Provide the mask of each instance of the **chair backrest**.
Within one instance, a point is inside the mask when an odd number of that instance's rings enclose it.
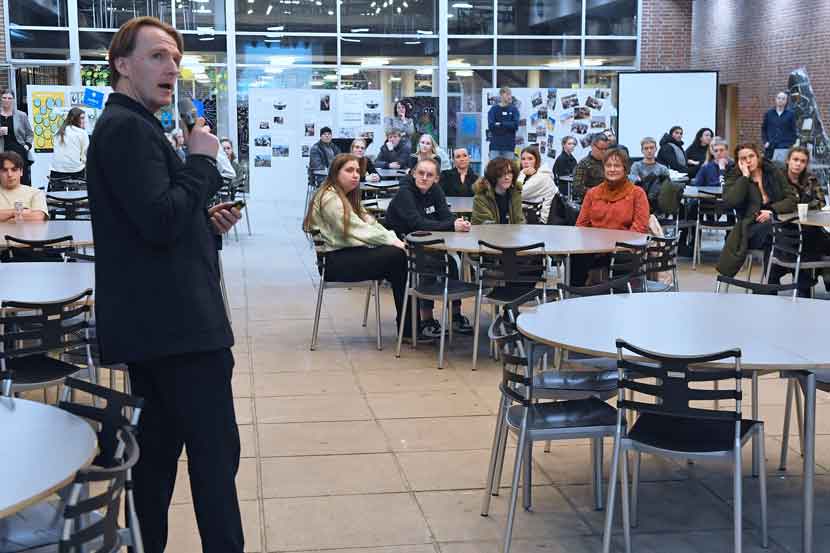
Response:
[[[60,401],[58,405],[61,409],[90,421],[96,429],[98,439],[99,453],[92,464],[101,467],[113,467],[119,463],[123,455],[123,443],[119,440],[117,435],[119,430],[125,428],[133,429],[137,426],[144,403],[143,399],[92,383],[67,376],[64,382],[64,398],[69,397],[69,390],[77,390],[89,394],[100,401],[96,401],[91,405],[86,403],[82,404],[64,400]]]
[[[512,283],[532,285],[545,282],[546,260],[544,253],[544,243],[537,243],[513,247],[500,246],[479,240],[480,256],[480,271],[479,278],[485,287],[496,286],[500,283]]]
[[[742,289],[747,293],[758,294],[769,294],[776,295],[782,292],[787,291],[791,292],[793,300],[796,298],[798,286],[797,281],[787,284],[774,284],[750,282],[722,275],[718,275],[716,281],[716,293],[720,293],[721,289],[721,284],[724,284],[724,291],[728,292],[729,286],[736,286]]]
[[[61,536],[58,546],[59,553],[82,553],[90,551],[94,553],[113,553],[121,548],[118,522],[122,495],[124,491],[129,471],[137,464],[140,453],[134,434],[125,428],[118,431],[118,438],[123,444],[124,457],[117,465],[110,468],[90,467],[78,471],[71,487],[68,499],[64,508],[64,522]],[[91,486],[90,483],[107,483],[103,491],[100,486]]]
[[[710,354],[690,356],[676,356],[650,351],[631,344],[621,339],[616,339],[618,358],[618,407],[623,411],[628,410],[641,414],[652,414],[696,420],[735,421],[739,427],[741,417],[741,351],[737,348]],[[735,400],[735,410],[718,410],[704,407],[696,402],[710,402],[717,400]],[[723,362],[731,359],[731,366],[724,368],[703,367],[704,364]],[[733,380],[734,387],[719,386],[716,390],[705,384]],[[641,397],[626,399],[625,390],[638,393]],[[626,358],[626,352],[646,361],[636,362]]]
[[[47,186],[47,191],[72,191],[87,190],[87,184],[86,180],[75,177],[58,177],[56,178],[50,177]]]
[[[715,226],[722,227],[734,225],[736,218],[734,209],[727,206],[722,198],[713,195],[711,198],[703,197],[704,191],[698,203],[698,221],[707,226]],[[725,214],[726,220],[721,220]]]
[[[423,240],[407,237],[407,267],[410,277],[415,279],[410,281],[410,285],[415,285],[420,277],[447,279],[450,273],[450,261],[446,250],[438,249],[431,247],[446,243],[443,239],[435,239]]]
[[[503,315],[499,315],[493,321],[488,332],[489,338],[495,342],[500,351],[500,357],[502,361],[502,379],[500,386],[501,393],[508,397],[514,402],[526,406],[530,406],[533,400],[533,378],[532,371],[528,365],[528,358],[523,354],[521,346],[522,337],[515,324]]]
[[[91,220],[91,214],[87,197],[66,199],[68,198],[58,198],[47,194],[46,198],[49,211],[50,219],[55,220]]]
[[[95,254],[90,254],[75,252],[69,252],[64,256],[65,262],[71,262],[94,263],[95,261]]]
[[[71,235],[44,240],[29,240],[8,235],[3,236],[8,246],[5,261],[10,262],[51,262],[62,261],[64,255],[75,251],[74,241]]]
[[[648,244],[634,244],[623,242],[617,242],[615,245],[616,250],[612,253],[609,268],[609,274],[611,280],[627,275],[633,280],[638,279],[644,275],[645,271],[646,256],[648,252]]]
[[[800,269],[801,256],[803,248],[802,228],[797,218],[776,222],[772,227],[772,247],[770,255],[770,264],[773,259],[786,263],[791,263],[796,265],[796,271]]]
[[[556,284],[560,299],[567,297],[583,297],[594,296],[618,293],[632,293],[632,275],[628,274],[608,280],[598,284],[585,286],[573,286],[562,283]]]
[[[526,223],[527,224],[541,224],[541,220],[542,202],[538,202],[522,201],[522,208]]]
[[[678,241],[677,237],[668,238],[654,237],[650,237],[646,248],[645,267],[646,274],[668,271],[674,271],[677,267]]]
[[[2,342],[0,353],[0,370],[6,371],[7,360],[56,352],[63,352],[85,348],[87,355],[87,362],[92,364],[89,333],[90,326],[92,289],[88,289],[78,295],[65,299],[52,302],[35,303],[31,302],[5,301],[0,304],[0,338]]]

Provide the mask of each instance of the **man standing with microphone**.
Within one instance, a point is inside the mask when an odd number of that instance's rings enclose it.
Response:
[[[207,203],[222,184],[215,160],[220,143],[199,120],[187,135],[188,157],[183,163],[169,143],[154,113],[172,102],[183,48],[182,37],[171,27],[152,17],[130,19],[112,39],[108,58],[114,90],[93,133],[87,161],[88,188],[96,253],[96,318],[102,361],[127,363],[133,393],[146,401],[137,431],[141,457],[134,471],[136,506],[146,553],[163,553],[168,533],[167,512],[175,484],[178,460],[186,446],[193,501],[204,553],[242,553],[244,540],[235,482],[240,456],[240,444],[231,391],[233,337],[221,294],[216,235],[228,231],[241,215],[228,203],[206,210]]]

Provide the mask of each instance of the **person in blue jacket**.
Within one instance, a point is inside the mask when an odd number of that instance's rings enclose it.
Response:
[[[783,164],[789,148],[795,144],[797,138],[796,119],[794,111],[787,108],[788,98],[787,93],[779,92],[775,99],[775,107],[768,110],[764,116],[761,129],[765,156],[769,159]]]
[[[513,160],[515,156],[515,138],[519,125],[520,115],[518,110],[513,104],[512,92],[509,87],[505,86],[500,88],[500,103],[491,107],[488,113],[488,129],[490,133],[490,159],[503,158]]]

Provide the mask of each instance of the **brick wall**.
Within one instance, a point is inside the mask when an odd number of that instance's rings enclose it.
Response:
[[[640,53],[640,69],[644,71],[649,70],[684,70],[690,68],[692,34],[691,27],[693,8],[693,0],[642,0],[642,23]]]
[[[782,1],[778,0],[693,0],[691,20],[691,51],[690,66],[695,69],[718,70],[720,84],[736,84],[738,92],[738,135],[741,140],[760,141],[760,129],[763,113],[773,105],[775,93],[786,88],[789,72],[799,67],[805,67],[811,79],[826,129],[830,121],[830,65],[826,62],[830,47],[830,2],[823,0]],[[644,6],[656,0],[644,0]]]

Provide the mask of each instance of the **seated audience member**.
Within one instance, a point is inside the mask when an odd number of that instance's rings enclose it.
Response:
[[[183,132],[181,128],[176,128],[171,131],[170,136],[172,137],[174,149],[182,161],[185,161],[187,156],[187,149],[184,138]]]
[[[384,278],[391,283],[397,314],[397,324],[405,316],[405,336],[410,320],[402,310],[407,274],[407,263],[404,244],[392,231],[385,228],[366,212],[360,200],[360,175],[359,158],[350,154],[340,154],[333,160],[327,177],[313,197],[303,222],[304,232],[319,231],[319,239],[323,241],[322,251],[327,252],[326,276],[330,281],[354,282]]]
[[[309,153],[309,171],[327,171],[335,158],[340,152],[338,146],[332,142],[332,130],[328,127],[322,127],[320,130],[320,140],[311,147]]]
[[[683,131],[682,127],[674,126],[663,137],[660,141],[660,149],[657,157],[657,161],[669,168],[682,173],[688,173],[688,166],[682,140],[683,135]]]
[[[623,145],[618,144],[617,137],[613,129],[609,128],[602,132],[608,138],[608,142],[609,148],[616,148],[621,149],[630,157],[629,151],[627,147]]]
[[[234,149],[232,141],[228,137],[223,137],[220,141],[220,145],[222,148],[234,171],[237,176],[242,176],[242,167],[237,159]]]
[[[22,204],[22,217],[24,221],[44,221],[48,219],[48,210],[44,192],[35,188],[20,184],[23,176],[24,161],[20,155],[12,151],[7,151],[0,153],[0,196],[0,222],[10,222],[15,220],[16,211],[15,204],[19,202]]]
[[[517,183],[520,187],[522,200],[531,203],[541,203],[540,222],[546,225],[552,200],[559,191],[554,181],[552,172],[541,163],[541,154],[535,146],[523,148],[520,157],[521,169],[517,178]]]
[[[728,145],[725,140],[720,137],[714,137],[711,142],[710,147],[710,160],[707,162],[698,170],[693,182],[694,186],[702,187],[703,186],[715,187],[724,185],[726,179],[726,175],[734,168],[734,162],[729,158],[728,149]]]
[[[603,163],[606,150],[608,150],[608,137],[603,133],[595,133],[591,138],[591,148],[590,153],[581,160],[576,166],[572,185],[573,189],[572,195],[574,199],[581,200],[589,189],[595,187],[603,181],[604,177]]]
[[[603,166],[605,175],[603,182],[586,193],[576,224],[579,227],[601,228],[619,230],[625,230],[643,233],[648,233],[649,209],[648,200],[644,191],[627,179],[629,160],[623,149],[616,148],[607,150]],[[578,286],[585,285],[590,269],[608,266],[610,257],[606,255],[585,254],[571,256],[571,284]]]
[[[553,168],[553,173],[556,178],[573,175],[577,164],[577,159],[573,156],[573,152],[577,144],[577,140],[572,136],[566,136],[561,140],[562,150],[560,154],[556,159]]]
[[[723,200],[726,206],[736,210],[737,222],[727,236],[716,269],[722,274],[731,277],[738,273],[744,263],[748,250],[763,250],[768,254],[771,241],[771,232],[774,215],[796,212],[799,194],[772,162],[763,158],[763,151],[759,145],[752,143],[742,143],[735,148],[735,156],[738,166],[727,176],[723,194]]]
[[[402,237],[414,231],[447,231],[466,232],[470,230],[470,223],[462,218],[456,218],[449,209],[443,190],[437,184],[440,167],[435,160],[420,160],[412,171],[412,175],[402,179],[400,189],[389,205],[386,215],[386,225]],[[430,300],[419,300],[420,312],[419,337],[425,339],[440,338],[441,326],[433,315],[434,302]],[[452,302],[453,322],[453,330],[464,333],[473,331],[468,318],[461,313],[461,301],[456,299]],[[457,268],[451,263],[452,277],[458,278]]]
[[[798,195],[798,203],[807,203],[809,210],[821,210],[825,204],[825,198],[822,186],[814,174],[808,170],[810,158],[809,149],[802,147],[796,146],[790,148],[786,156],[784,172],[787,180],[795,189]],[[803,240],[801,261],[814,261],[830,254],[830,236],[824,228],[813,226],[802,226],[802,233]],[[798,285],[798,295],[802,297],[810,297],[810,289],[816,284],[811,271],[801,269],[799,273]],[[774,264],[770,269],[768,277],[770,283],[779,283],[782,276],[790,271]]]
[[[517,174],[512,161],[505,158],[495,158],[488,163],[484,175],[475,182],[474,189],[475,194],[473,203],[472,224],[520,224],[525,222],[522,207],[521,191],[516,183],[517,179]]]
[[[397,129],[391,128],[386,131],[386,142],[382,145],[378,154],[375,160],[375,166],[379,168],[396,169],[406,168],[408,160],[410,154],[408,144],[401,140],[401,132]]]
[[[661,191],[666,184],[670,182],[670,174],[668,169],[664,166],[656,161],[657,143],[655,139],[651,137],[646,137],[641,140],[641,151],[643,154],[643,159],[632,164],[629,173],[629,180],[639,186],[645,191],[650,203],[650,207],[652,212],[658,207],[658,203]]]
[[[361,138],[355,138],[351,144],[351,154],[358,157],[361,171],[361,180],[365,180],[371,182],[376,182],[380,181],[380,177],[376,170],[372,160],[365,156],[366,144],[365,140]]]
[[[685,151],[689,178],[693,179],[704,164],[710,160],[710,145],[713,139],[714,135],[713,131],[708,128],[702,128],[698,130],[692,143]]]
[[[418,161],[425,159],[435,159],[441,167],[441,159],[438,153],[438,148],[436,142],[430,134],[425,133],[420,136],[417,145],[417,151],[410,156],[409,163],[409,168],[414,168]]]
[[[479,176],[470,169],[470,158],[466,148],[456,148],[453,153],[454,167],[448,170],[442,171],[439,183],[443,191],[446,196],[459,196],[470,197],[474,196],[473,186]]]

